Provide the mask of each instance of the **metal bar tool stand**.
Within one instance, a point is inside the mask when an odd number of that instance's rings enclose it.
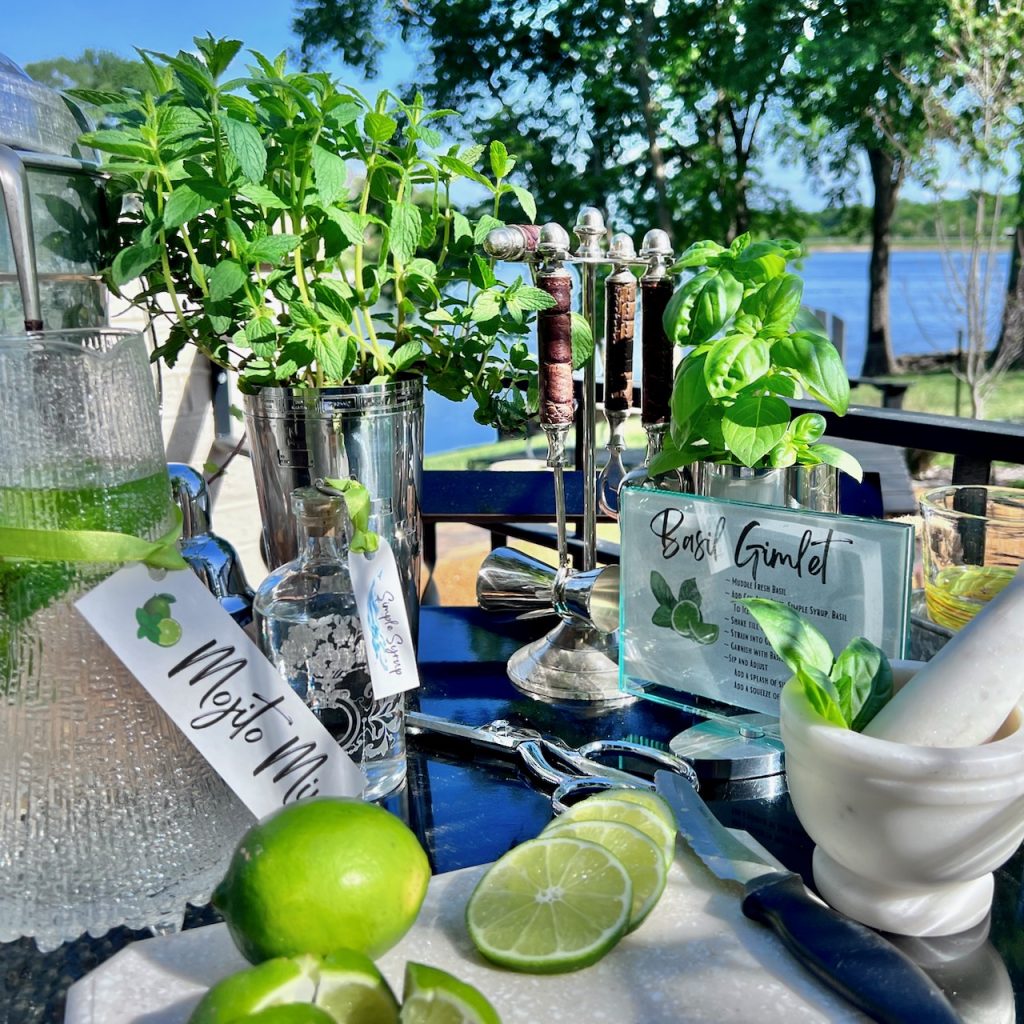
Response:
[[[531,261],[537,265],[537,285],[553,296],[556,304],[538,315],[538,349],[540,372],[540,422],[548,441],[548,465],[553,469],[557,525],[558,567],[553,574],[541,563],[508,549],[498,549],[483,563],[478,580],[478,597],[483,608],[553,608],[562,620],[544,637],[520,649],[508,660],[508,676],[516,687],[533,697],[556,702],[581,701],[612,706],[631,702],[637,698],[618,688],[617,615],[617,567],[596,568],[597,497],[594,448],[596,383],[593,357],[584,368],[582,409],[573,409],[571,330],[571,276],[564,265],[571,262],[581,266],[583,315],[588,319],[596,341],[600,336],[596,319],[597,269],[608,262],[599,244],[606,231],[600,211],[589,208],[582,211],[575,230],[580,247],[570,255],[568,234],[558,224],[546,224],[537,236],[527,227],[513,226],[494,230],[484,244],[493,258]],[[580,463],[585,481],[583,519],[583,572],[575,572],[569,562],[563,476],[566,440],[576,412],[580,415],[578,439]]]

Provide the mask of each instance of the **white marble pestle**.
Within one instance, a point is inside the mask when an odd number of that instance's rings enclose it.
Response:
[[[1024,563],[1009,583],[906,684],[862,731],[864,735],[916,746],[937,747],[963,747],[981,744],[992,738],[1024,695]]]

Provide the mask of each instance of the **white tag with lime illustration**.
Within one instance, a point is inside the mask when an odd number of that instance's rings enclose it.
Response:
[[[403,590],[393,552],[382,537],[374,553],[349,553],[349,564],[357,606],[362,627],[374,698],[378,700],[419,686],[419,679]]]
[[[231,618],[191,570],[152,570],[139,563],[119,570],[75,603],[78,610],[253,814],[260,818],[286,804],[317,795],[359,796],[365,784],[364,775],[242,629]]]

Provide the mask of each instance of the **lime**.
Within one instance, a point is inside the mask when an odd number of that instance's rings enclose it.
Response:
[[[660,848],[666,867],[674,859],[676,831],[674,825],[670,825],[662,814],[638,802],[625,800],[607,793],[601,793],[590,797],[572,806],[557,819],[557,823],[572,821],[594,820],[601,821],[619,821],[631,825],[652,839]],[[555,827],[556,822],[552,822],[547,828]]]
[[[406,966],[402,1006],[400,1020],[402,1024],[501,1024],[499,1016],[487,999],[474,987],[435,967],[409,962]]]
[[[545,833],[554,836],[565,836],[597,843],[607,849],[619,859],[630,875],[633,894],[627,931],[632,931],[645,919],[659,899],[666,885],[667,870],[660,847],[654,841],[634,827],[623,822],[609,821],[565,821],[557,819]]]
[[[189,1019],[189,1024],[227,1024],[268,1007],[311,1000],[315,991],[315,963],[309,958],[298,959],[276,958],[231,975],[213,986],[198,1003]]]
[[[162,593],[153,596],[146,601],[143,606],[144,611],[158,620],[171,617],[171,610],[170,605],[177,600],[172,594]]]
[[[274,1006],[237,1019],[237,1024],[337,1024],[334,1018],[323,1010],[309,1003],[292,1003],[284,1005]]]
[[[701,621],[693,624],[691,628],[691,634],[694,640],[701,644],[706,645],[711,644],[717,641],[719,634],[719,626],[711,623],[706,623]]]
[[[397,1024],[399,1007],[396,999],[386,981],[372,961],[360,953],[345,948],[325,957],[321,964],[315,1004],[328,1012],[332,1020],[338,1024]]]
[[[171,618],[164,618],[157,624],[158,638],[158,642],[161,647],[170,647],[177,643],[181,638],[182,634],[182,627],[177,621]]]
[[[213,903],[224,916],[238,949],[253,963],[276,956],[310,953],[325,955],[347,947],[376,958],[397,943],[413,924],[427,890],[430,870],[426,855],[412,831],[394,815],[375,805],[352,799],[319,798],[289,805],[253,826],[243,837],[232,858],[227,873],[213,895]]]
[[[691,632],[694,624],[701,621],[701,612],[694,602],[687,600],[680,600],[672,610],[671,619],[672,628],[681,635],[688,636]]]
[[[652,790],[621,787],[605,790],[600,795],[605,798],[618,800],[643,806],[661,818],[667,827],[675,834],[676,828],[676,823],[673,811],[665,799]]]
[[[483,956],[507,968],[538,973],[557,973],[589,966],[610,950],[627,929],[632,898],[630,876],[617,857],[599,844],[567,837],[543,836],[514,848],[493,864],[472,893],[466,908],[466,920],[471,939]]]

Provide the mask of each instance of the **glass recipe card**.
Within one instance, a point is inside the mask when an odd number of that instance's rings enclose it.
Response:
[[[854,637],[863,636],[880,647],[889,658],[905,657],[915,534],[912,525],[702,497],[652,489],[627,489],[622,492],[620,687],[665,703],[687,706],[687,699],[697,694],[732,706],[778,716],[779,693],[790,674],[740,600],[759,596],[787,604],[816,626],[838,654]]]

